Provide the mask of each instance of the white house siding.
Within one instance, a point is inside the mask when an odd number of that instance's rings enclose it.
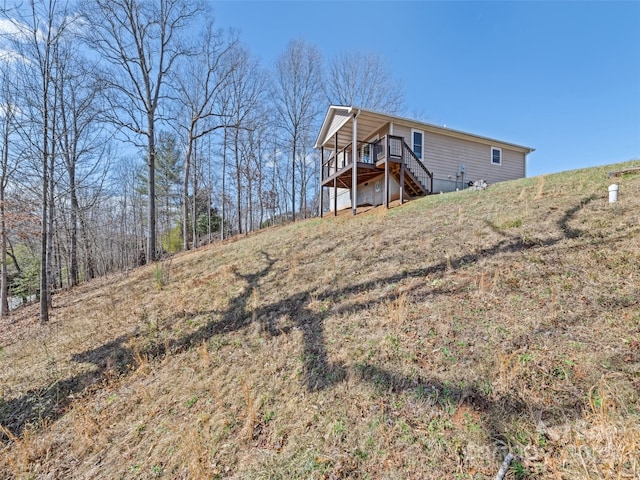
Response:
[[[351,193],[350,189],[341,188],[337,188],[337,210],[339,211],[351,207]],[[334,203],[334,189],[332,186],[329,190],[329,211],[333,211]]]
[[[406,143],[411,147],[411,127],[410,127],[403,125],[398,124],[394,124],[393,135],[396,136],[400,136],[404,138]],[[416,129],[418,129],[417,126]]]
[[[406,143],[411,147],[411,134],[412,128],[424,132],[423,162],[428,169],[434,173],[434,192],[453,190],[458,186],[462,186],[462,177],[457,178],[460,183],[456,184],[456,177],[461,163],[465,165],[464,181],[484,179],[489,183],[493,183],[525,177],[525,154],[508,148],[499,142],[492,144],[487,144],[431,132],[418,125],[409,126],[395,123],[393,134],[404,138]],[[498,166],[491,163],[491,145],[502,149],[502,164]]]
[[[385,125],[377,130],[371,135],[364,140],[367,141],[371,141],[377,138],[375,137],[380,138],[389,133],[389,124],[385,124]]]
[[[509,177],[504,180],[509,180],[526,177],[526,157],[524,153],[508,149],[497,145],[498,147],[502,148],[502,166],[506,167]]]
[[[358,196],[358,206],[371,205],[382,205],[384,200],[384,174],[382,174],[368,181],[358,185],[357,198]],[[390,197],[390,201],[398,199],[400,195],[400,190],[398,181],[391,175],[389,179]],[[379,189],[376,193],[376,184],[379,184]]]
[[[377,206],[383,204],[384,182],[384,173],[373,179],[358,185],[357,194],[358,201],[357,206],[361,206],[372,205]],[[347,208],[351,208],[351,193],[350,189],[337,188],[337,211]],[[400,187],[398,182],[392,175],[389,180],[390,194],[390,201],[395,200],[400,198]],[[334,189],[329,187],[329,210],[333,211],[333,201]],[[379,191],[376,192],[376,183],[379,183]]]
[[[432,171],[435,179],[455,181],[461,163],[465,165],[464,181],[484,179],[489,183],[493,183],[525,177],[525,154],[513,151],[499,144],[493,145],[502,149],[502,165],[495,165],[491,164],[491,145],[479,143],[467,140],[436,134],[429,132],[425,132],[424,161],[426,167]]]
[[[336,111],[334,117],[328,130],[328,133],[332,135],[336,132],[339,126],[343,125],[346,119],[350,117],[349,113],[345,111]]]

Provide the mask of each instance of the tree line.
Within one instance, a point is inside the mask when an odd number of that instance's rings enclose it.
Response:
[[[319,203],[319,158],[312,146],[328,104],[355,105],[397,113],[403,109],[402,87],[379,54],[343,51],[326,62],[317,47],[302,39],[291,40],[273,65],[263,65],[241,40],[238,32],[216,28],[213,14],[207,1],[177,0],[33,0],[0,10],[0,318],[9,314],[10,302],[40,300],[40,322],[48,322],[52,291],[100,276],[154,261],[167,254],[271,225],[317,214]]]

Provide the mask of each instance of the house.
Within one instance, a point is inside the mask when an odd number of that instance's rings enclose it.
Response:
[[[526,155],[532,152],[533,148],[527,147],[409,119],[351,106],[330,106],[326,115],[315,145],[321,151],[321,190],[329,188],[329,212],[351,207],[354,215],[358,206],[387,204],[391,201],[399,199],[403,202],[407,197],[465,189],[472,182],[482,179],[490,184],[525,177],[526,173]],[[324,195],[321,195],[321,215],[324,208]]]

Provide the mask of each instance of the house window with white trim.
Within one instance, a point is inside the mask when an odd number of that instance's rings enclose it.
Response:
[[[502,161],[502,151],[500,148],[496,147],[491,147],[491,164],[494,165],[501,165]]]
[[[422,160],[423,158],[424,136],[424,132],[417,130],[412,129],[411,134],[412,149],[415,154],[418,158]]]

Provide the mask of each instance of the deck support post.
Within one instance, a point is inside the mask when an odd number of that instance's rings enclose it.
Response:
[[[387,144],[387,154],[385,159],[384,180],[384,190],[385,206],[388,210],[389,206],[389,162],[391,150],[390,142],[391,144],[391,138],[389,138]]]
[[[403,160],[400,167],[400,201],[402,205],[405,201],[404,197],[405,191],[405,165]]]
[[[334,216],[337,216],[337,179],[338,178],[334,177],[333,184],[334,193],[333,197],[334,201],[333,209],[334,213]]]
[[[352,214],[356,216],[357,204],[357,165],[358,161],[357,142],[357,116],[355,113],[353,116],[352,157]]]
[[[323,218],[323,210],[324,204],[323,200],[324,186],[323,182],[324,182],[325,171],[324,162],[324,146],[322,146],[321,149],[321,171],[320,194],[320,218]]]

